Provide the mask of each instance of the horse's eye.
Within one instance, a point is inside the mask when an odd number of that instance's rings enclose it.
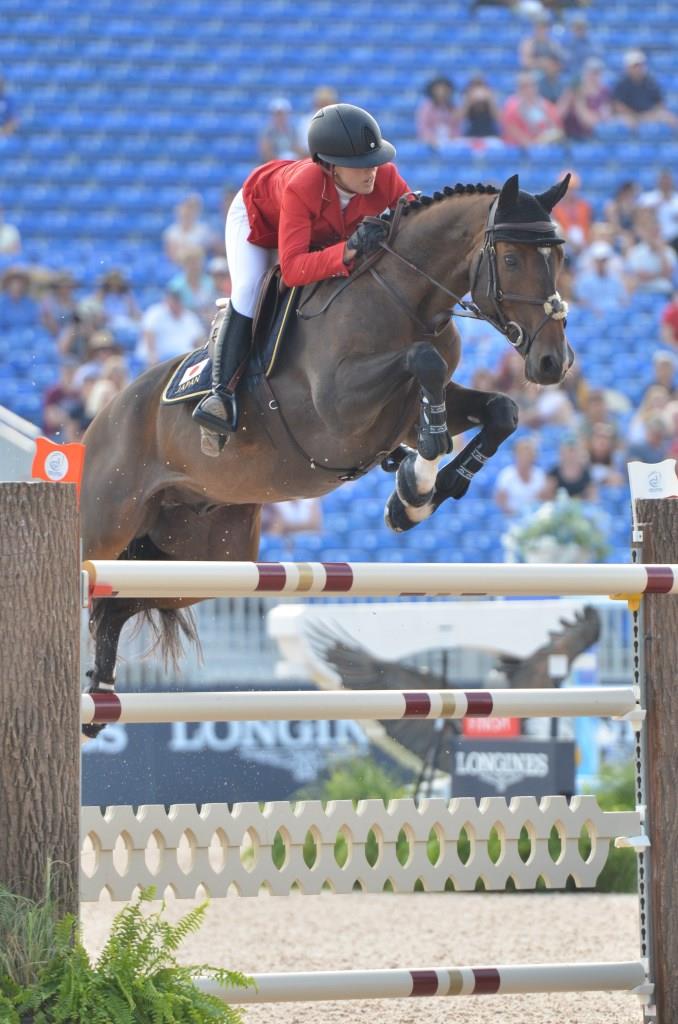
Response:
[[[517,260],[515,255],[509,253],[504,256],[504,261],[507,266],[513,267],[517,265]]]

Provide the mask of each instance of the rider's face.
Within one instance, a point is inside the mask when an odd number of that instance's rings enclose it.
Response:
[[[359,168],[352,168],[335,166],[334,171],[334,176],[336,184],[347,192],[366,195],[373,191],[376,179],[377,167]]]

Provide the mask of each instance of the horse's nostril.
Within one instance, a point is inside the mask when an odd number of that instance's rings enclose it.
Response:
[[[540,362],[540,369],[543,375],[553,375],[559,373],[561,368],[559,363],[551,354],[543,356]]]

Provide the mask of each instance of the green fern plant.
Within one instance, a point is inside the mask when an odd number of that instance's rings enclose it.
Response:
[[[137,901],[124,908],[114,919],[110,936],[96,963],[92,965],[83,944],[77,919],[67,914],[54,928],[54,952],[39,972],[37,981],[26,988],[7,976],[0,977],[0,1021],[15,1024],[30,1020],[37,1024],[205,1024],[240,1024],[243,1014],[194,986],[197,976],[206,977],[223,987],[246,986],[254,984],[242,974],[204,965],[184,966],[177,962],[176,953],[187,936],[197,931],[203,922],[207,904],[196,907],[174,925],[163,919],[164,902],[159,912],[145,913],[144,906],[155,898],[153,887],[142,891]]]

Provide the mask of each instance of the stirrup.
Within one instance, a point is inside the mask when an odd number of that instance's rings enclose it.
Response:
[[[222,435],[226,435],[237,430],[239,418],[239,407],[236,395],[223,391],[215,390],[201,400],[193,411],[192,418],[209,430]],[[220,416],[214,412],[209,411],[204,408],[205,403],[210,403],[213,399],[218,399],[224,411],[224,415]]]

